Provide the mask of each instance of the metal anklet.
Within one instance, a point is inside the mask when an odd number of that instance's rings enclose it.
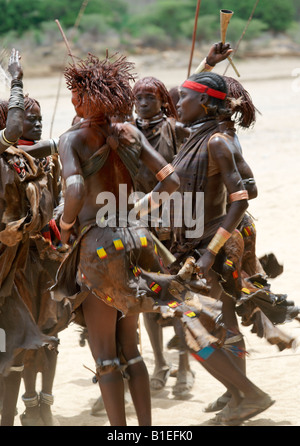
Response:
[[[22,394],[22,399],[24,403],[26,408],[30,408],[38,406],[39,402],[38,394],[36,392],[36,395],[32,397],[26,397],[23,395]]]
[[[54,397],[53,395],[42,392],[40,392],[40,403],[43,403],[49,405],[53,405],[54,401]]]

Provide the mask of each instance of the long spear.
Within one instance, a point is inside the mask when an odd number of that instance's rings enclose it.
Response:
[[[192,63],[194,50],[195,44],[196,35],[197,31],[197,26],[199,13],[201,2],[201,0],[198,0],[195,14],[194,28],[193,31],[192,44],[190,56],[188,71],[188,78],[190,75]]]

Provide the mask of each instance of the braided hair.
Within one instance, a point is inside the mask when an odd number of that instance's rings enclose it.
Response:
[[[209,72],[199,72],[201,73],[196,73],[190,76],[188,80],[204,85],[208,87],[219,91],[220,92],[227,94],[227,86],[223,76],[221,76],[215,73]],[[223,115],[228,113],[225,100],[209,96],[209,101],[207,105],[208,113],[212,115]]]
[[[41,109],[40,103],[35,99],[28,96],[28,94],[27,93],[24,97],[24,106],[25,110],[29,110],[35,105],[36,105]]]
[[[9,102],[5,100],[0,100],[0,130],[4,129],[6,126],[7,117],[8,113],[8,108]],[[29,110],[30,109],[35,105],[37,105],[40,109],[40,105],[38,101],[32,98],[31,98],[27,95],[25,95],[24,100],[24,106],[25,110]]]
[[[162,103],[162,110],[165,115],[169,117],[173,117],[177,119],[178,118],[176,109],[174,105],[173,101],[166,87],[163,82],[156,78],[151,76],[149,76],[141,79],[136,82],[133,88],[133,92],[135,97],[141,92],[146,90],[154,94],[159,95]]]
[[[228,90],[228,94],[226,100],[228,107],[231,112],[230,114],[238,125],[244,128],[248,128],[255,124],[256,118],[256,109],[253,103],[250,95],[244,88],[240,82],[235,79],[231,77],[224,76],[227,86]]]
[[[131,114],[134,102],[134,97],[130,83],[136,77],[130,72],[135,65],[127,61],[124,55],[113,61],[107,56],[104,60],[100,61],[97,57],[89,53],[87,58],[84,60],[79,59],[78,64],[71,64],[63,70],[68,90],[75,90],[80,98],[84,101],[84,105],[91,115],[95,116],[104,114],[109,117],[116,116],[123,117]]]

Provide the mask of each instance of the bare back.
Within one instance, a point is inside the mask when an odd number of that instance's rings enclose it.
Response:
[[[117,151],[111,148],[108,156],[100,170],[85,178],[84,187],[84,193],[80,198],[73,194],[72,205],[67,206],[72,214],[78,215],[80,226],[89,221],[96,219],[96,215],[101,206],[97,201],[98,195],[102,192],[108,192],[113,194],[116,200],[116,206],[118,206],[119,192],[119,185],[124,183],[127,187],[126,196],[121,197],[126,200],[133,191],[133,183],[131,174],[120,157]],[[60,140],[60,155],[62,163],[62,176],[65,180],[69,177],[76,174],[83,175],[82,165],[100,150],[107,148],[107,135],[112,135],[112,128],[107,124],[104,126],[94,125],[82,127],[65,133]],[[154,174],[160,170],[166,164],[166,160],[157,152],[153,148],[141,132],[131,124],[126,123],[124,124],[114,124],[117,128],[115,133],[123,141],[121,150],[126,150],[126,146],[132,154],[131,161],[137,161],[138,167],[138,157]],[[153,191],[161,192],[164,191],[171,193],[178,187],[178,178],[175,171],[162,182],[158,182]]]
[[[81,225],[96,218],[96,214],[101,205],[97,204],[97,197],[100,192],[111,192],[116,197],[117,203],[119,196],[119,184],[126,184],[128,195],[132,192],[132,182],[130,174],[118,155],[114,150],[110,150],[108,157],[101,169],[85,179],[85,195],[83,205],[78,216]],[[88,127],[83,127],[65,134],[63,137],[69,140],[67,145],[72,147],[73,158],[71,163],[63,163],[63,177],[65,178],[75,173],[82,173],[81,166],[96,152],[105,144],[106,139],[103,133],[98,126],[92,126]],[[107,131],[108,127],[103,126],[103,130]],[[64,138],[63,145],[67,142]],[[64,152],[60,155],[64,158]],[[67,155],[70,156],[69,150]]]

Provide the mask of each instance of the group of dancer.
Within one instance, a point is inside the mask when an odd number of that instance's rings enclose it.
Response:
[[[23,400],[27,409],[20,419],[24,425],[54,425],[51,409],[58,336],[71,319],[85,327],[108,420],[112,426],[126,426],[124,387],[127,382],[140,426],[151,426],[151,388],[158,391],[165,385],[169,369],[163,350],[161,316],[170,318],[179,341],[179,366],[173,394],[182,396],[192,388],[193,376],[189,363],[189,354],[226,388],[225,394],[208,406],[207,411],[219,411],[213,421],[217,424],[237,425],[270,407],[275,402],[246,376],[245,345],[239,327],[237,314],[259,334],[282,349],[291,347],[293,340],[279,330],[276,325],[297,316],[299,309],[283,297],[272,293],[264,270],[255,253],[255,227],[246,212],[249,199],[256,198],[257,192],[252,171],[244,159],[235,130],[236,125],[247,128],[255,122],[255,111],[250,96],[236,80],[212,73],[213,67],[231,53],[230,45],[220,43],[212,46],[208,55],[193,74],[178,87],[176,101],[158,79],[148,77],[135,82],[132,64],[123,56],[101,60],[92,54],[67,66],[64,73],[78,121],[57,140],[41,140],[40,104],[24,96],[19,52],[12,51],[9,70],[13,77],[9,102],[1,101],[3,120],[0,136],[1,196],[0,260],[1,264],[0,327],[5,330],[7,341],[6,352],[0,355],[0,371],[3,390],[1,425],[13,425],[21,377],[26,385]],[[153,210],[159,210],[174,192],[192,195],[190,222],[197,218],[198,192],[203,198],[203,231],[192,237],[187,235],[193,228],[175,224],[176,215],[185,212],[184,200],[181,209],[171,208],[169,225],[161,227],[150,219]],[[144,313],[144,320],[154,353],[155,369],[151,381],[138,347],[137,329],[139,313]],[[113,197],[117,206],[114,214],[104,219],[107,198]],[[44,376],[39,396],[36,391],[36,373],[42,371]],[[125,202],[129,208],[125,215],[121,204]],[[136,200],[133,193],[144,192]],[[137,118],[131,118],[135,107]]]

